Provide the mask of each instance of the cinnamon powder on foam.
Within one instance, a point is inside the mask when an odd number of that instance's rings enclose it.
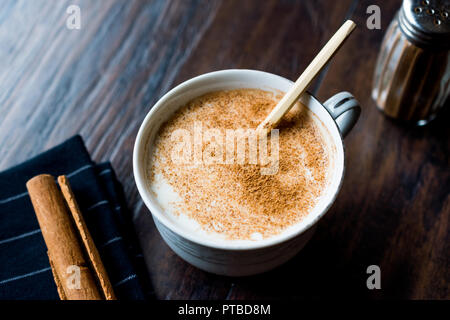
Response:
[[[171,135],[174,130],[182,128],[190,131],[193,137],[194,122],[200,121],[204,130],[210,128],[230,129],[249,128],[255,129],[274,107],[282,95],[255,89],[241,89],[236,90],[212,92],[196,98],[183,107],[168,121],[161,127],[155,142],[156,150],[152,156],[150,171],[150,183],[154,182],[155,174],[161,174],[179,195],[183,202],[173,203],[176,207],[175,214],[184,214],[198,222],[204,230],[221,234],[228,239],[239,239],[243,240],[269,237],[279,233],[289,226],[299,222],[307,215],[316,204],[326,186],[328,166],[330,161],[323,135],[306,108],[302,108],[297,105],[287,114],[279,125],[279,169],[275,175],[261,175],[261,165],[245,164],[204,164],[198,165],[174,163],[170,157],[176,142],[171,140]]]

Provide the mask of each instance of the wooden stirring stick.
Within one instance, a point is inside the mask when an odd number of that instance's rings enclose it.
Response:
[[[283,97],[262,123],[258,126],[257,130],[263,130],[268,133],[272,128],[276,127],[281,119],[291,108],[298,99],[301,96],[312,81],[340,47],[353,30],[356,25],[353,21],[347,20],[326,44],[296,81],[291,88]]]

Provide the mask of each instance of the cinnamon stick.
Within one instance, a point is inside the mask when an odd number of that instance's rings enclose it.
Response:
[[[58,182],[64,198],[67,204],[74,221],[86,253],[94,271],[94,275],[106,300],[115,300],[116,298],[112,286],[97,249],[90,234],[71,188],[66,176],[58,176]]]
[[[79,242],[76,230],[67,209],[62,195],[57,186],[53,177],[47,174],[43,174],[35,177],[28,181],[26,185],[46,244],[47,245],[49,258],[53,266],[55,277],[62,288],[63,295],[69,300],[101,300],[102,296],[97,287],[94,276],[89,269],[89,264],[84,256],[82,247]]]

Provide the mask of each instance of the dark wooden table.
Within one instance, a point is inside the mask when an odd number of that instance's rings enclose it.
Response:
[[[450,250],[449,225],[450,202],[449,135],[448,114],[426,128],[413,128],[386,119],[376,108],[370,96],[372,75],[380,41],[401,1],[361,0],[302,0],[263,1],[251,0],[166,1],[92,0],[1,0],[0,5],[0,170],[27,159],[77,133],[82,135],[95,161],[111,160],[124,187],[144,251],[150,277],[159,299],[181,299],[351,298],[450,298],[449,254]],[[205,273],[182,261],[165,244],[156,230],[150,215],[140,199],[132,176],[132,148],[139,125],[153,104],[172,87],[196,75],[219,69],[246,68],[263,70],[295,79],[332,34],[346,18],[353,18],[359,27],[310,89],[321,101],[342,90],[352,91],[363,107],[361,119],[346,140],[347,170],[344,184],[336,203],[321,222],[315,235],[302,252],[287,264],[263,275],[241,278],[229,278]],[[366,29],[366,7],[377,3],[381,8],[382,30]],[[81,7],[81,30],[66,29],[66,9],[72,3]],[[368,290],[366,268],[373,263],[381,268],[381,290]]]

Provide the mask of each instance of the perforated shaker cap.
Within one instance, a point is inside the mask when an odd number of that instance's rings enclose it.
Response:
[[[437,49],[450,49],[450,0],[404,0],[399,15],[399,24],[402,31],[411,42],[421,47],[431,47]]]

